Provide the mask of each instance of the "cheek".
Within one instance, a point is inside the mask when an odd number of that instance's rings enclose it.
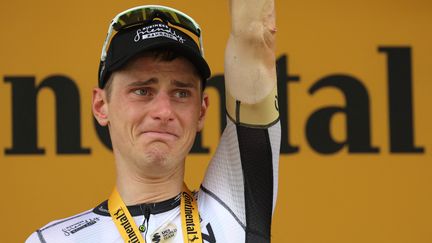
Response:
[[[180,146],[178,147],[180,150],[179,152],[185,156],[189,153],[192,148],[195,138],[197,134],[196,126],[191,126],[186,129],[185,130],[183,135],[182,142],[179,143]]]
[[[112,106],[110,110],[109,117],[110,125],[114,127],[118,131],[124,133],[129,133],[129,130],[134,128],[135,125],[139,124],[143,116],[143,110],[145,109],[140,109],[134,106],[134,104],[125,104],[119,103]]]
[[[187,142],[188,143],[193,143],[194,140],[197,132],[199,131],[199,119],[200,115],[199,114],[199,110],[195,109],[189,109],[183,111],[179,113],[179,120],[181,128],[182,129],[184,134],[183,133],[184,138]]]
[[[113,105],[112,109],[115,113],[116,117],[120,119],[127,119],[131,120],[135,119],[140,116],[143,115],[148,108],[146,108],[146,105],[141,102],[134,101],[130,101],[127,97],[123,97],[125,98],[119,99],[114,103],[113,101],[112,107]]]
[[[188,127],[188,129],[197,131],[198,129],[198,123],[200,115],[200,110],[194,107],[192,108],[194,109],[190,109],[183,111],[185,112],[181,112],[182,119],[184,124]]]

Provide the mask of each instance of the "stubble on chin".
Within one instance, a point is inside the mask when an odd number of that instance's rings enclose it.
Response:
[[[169,153],[170,155],[169,147],[165,144],[158,142],[156,142],[149,145],[145,148],[144,157],[144,162],[148,165],[164,166],[165,165],[169,162]]]

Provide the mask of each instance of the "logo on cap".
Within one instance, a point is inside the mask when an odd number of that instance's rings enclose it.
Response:
[[[152,24],[154,25],[147,26],[137,30],[134,39],[135,42],[142,40],[150,39],[160,37],[164,37],[172,39],[181,43],[185,43],[186,39],[177,34],[173,29],[166,25],[162,24]]]

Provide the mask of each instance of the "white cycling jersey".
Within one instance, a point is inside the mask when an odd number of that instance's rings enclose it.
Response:
[[[213,243],[270,242],[271,220],[276,200],[278,167],[280,143],[280,125],[278,119],[271,124],[264,126],[249,126],[239,122],[241,109],[237,107],[234,122],[227,118],[227,125],[223,133],[217,150],[209,165],[203,182],[199,190],[195,193],[198,203],[201,229],[204,242]],[[36,231],[27,239],[26,243],[70,243],[68,242],[91,243],[100,242],[107,243],[124,242],[108,212],[107,200],[93,209],[68,218],[52,222]],[[180,195],[164,202],[127,206],[137,226],[144,225],[145,229],[142,234],[147,243],[169,242],[174,243],[183,243],[183,235],[180,214]],[[273,107],[265,107],[269,109],[278,109],[273,98]]]

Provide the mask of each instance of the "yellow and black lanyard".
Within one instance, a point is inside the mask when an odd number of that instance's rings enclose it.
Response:
[[[125,242],[130,243],[146,243],[126,206],[120,196],[116,188],[115,187],[108,201],[108,208],[113,221]],[[188,188],[184,184],[183,190],[181,193],[181,200],[180,205],[182,230],[183,234],[184,242],[189,242],[193,240],[198,243],[202,243],[203,242],[200,225],[197,202]]]

